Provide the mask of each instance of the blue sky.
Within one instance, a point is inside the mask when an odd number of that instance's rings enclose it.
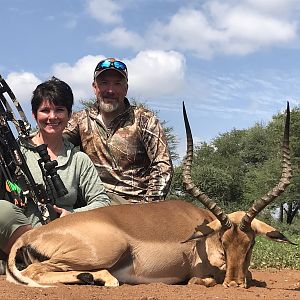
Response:
[[[79,100],[93,97],[91,86],[93,71],[97,62],[105,57],[117,57],[127,64],[129,72],[129,90],[128,97],[144,102],[172,127],[179,140],[178,154],[183,155],[185,147],[184,125],[182,119],[182,101],[185,101],[195,141],[209,141],[222,133],[234,129],[242,129],[251,127],[257,122],[268,123],[273,115],[283,111],[289,99],[292,108],[300,104],[300,53],[299,32],[300,6],[298,0],[187,0],[61,0],[57,1],[35,0],[0,0],[1,39],[0,56],[0,73],[7,81],[30,117],[30,96],[37,84],[49,78],[53,75],[69,83],[73,90],[77,105]]]

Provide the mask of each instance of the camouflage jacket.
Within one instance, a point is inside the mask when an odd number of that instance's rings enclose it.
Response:
[[[108,192],[114,193],[127,199],[134,199],[138,201],[148,201],[164,199],[169,189],[171,180],[173,175],[173,168],[165,134],[161,125],[152,112],[141,107],[131,106],[126,98],[126,111],[113,120],[109,127],[105,127],[101,121],[97,118],[98,114],[98,107],[96,104],[92,107],[78,112],[74,112],[65,131],[65,137],[75,145],[80,145],[83,151],[89,155],[95,165],[102,180]]]

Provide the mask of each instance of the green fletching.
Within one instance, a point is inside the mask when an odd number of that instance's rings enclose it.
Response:
[[[11,182],[8,180],[6,182],[9,187],[11,192],[15,192],[19,194],[21,192],[21,188],[16,184]]]

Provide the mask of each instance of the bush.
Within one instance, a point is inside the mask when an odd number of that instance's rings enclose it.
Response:
[[[264,237],[260,236],[256,237],[256,242],[253,251],[251,263],[250,268],[275,268],[282,269],[280,268],[300,269],[300,238],[298,234],[296,235],[286,235],[288,239],[292,242],[296,243],[298,245],[294,245],[283,243],[278,243],[268,240]]]

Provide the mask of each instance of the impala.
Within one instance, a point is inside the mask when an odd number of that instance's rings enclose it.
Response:
[[[288,105],[287,110],[282,150],[283,154],[282,175],[277,186],[254,203],[247,212],[224,213],[218,205],[195,186],[191,178],[191,166],[193,158],[193,140],[184,105],[183,109],[187,140],[187,152],[183,166],[184,185],[187,191],[201,202],[207,209],[200,208],[180,200],[174,200],[152,203],[113,206],[72,214],[35,229],[29,231],[20,237],[13,246],[9,256],[7,271],[7,279],[12,282],[33,286],[50,286],[56,283],[89,283],[100,282],[107,286],[117,286],[121,283],[134,284],[158,282],[173,284],[186,282],[211,286],[221,282],[225,286],[239,286],[246,287],[251,275],[248,270],[256,235],[262,235],[273,241],[292,243],[274,228],[256,219],[257,214],[274,199],[282,193],[288,185],[291,177],[291,169],[289,153],[289,132],[290,114]]]

